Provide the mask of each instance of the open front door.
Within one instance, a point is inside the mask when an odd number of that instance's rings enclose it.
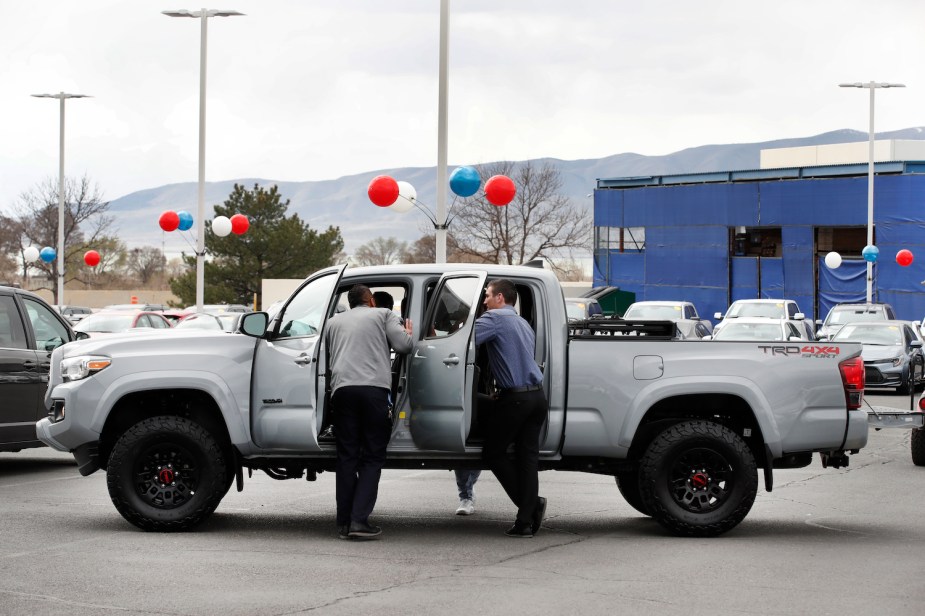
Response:
[[[326,381],[324,362],[319,360],[324,322],[330,313],[335,290],[347,265],[320,271],[300,288],[272,321],[270,330],[264,338],[257,341],[254,358],[251,394],[251,425],[254,442],[263,449],[303,452],[319,451],[318,436],[323,418]]]
[[[422,449],[457,452],[465,451],[465,442],[471,425],[475,371],[474,323],[477,309],[481,302],[486,276],[485,272],[456,272],[442,277],[435,290],[422,325],[422,339],[415,344],[409,363],[409,385],[411,405],[410,430],[416,446]]]

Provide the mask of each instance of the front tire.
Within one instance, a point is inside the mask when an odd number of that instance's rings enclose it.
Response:
[[[925,428],[918,428],[911,431],[911,454],[914,465],[919,466],[925,466]]]
[[[221,446],[208,430],[190,419],[173,416],[160,416],[146,419],[132,426],[117,440],[110,457],[107,472],[107,483],[110,496],[116,508],[125,519],[143,530],[164,532],[190,530],[211,515],[230,486],[229,478],[229,465]]]
[[[641,462],[640,483],[642,500],[653,517],[666,529],[679,536],[707,537],[719,535],[735,527],[745,518],[754,502],[758,487],[757,464],[749,447],[739,435],[724,426],[708,421],[690,421],[671,426],[656,437],[649,446]]]

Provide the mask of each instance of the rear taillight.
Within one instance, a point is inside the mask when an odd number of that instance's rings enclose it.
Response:
[[[847,409],[850,410],[855,410],[861,407],[862,400],[865,383],[865,372],[862,357],[857,357],[845,360],[839,363],[839,368],[844,387]]]
[[[925,395],[923,395],[923,396],[919,398],[918,405],[920,411],[925,411]]]

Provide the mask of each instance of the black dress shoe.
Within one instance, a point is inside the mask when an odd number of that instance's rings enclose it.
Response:
[[[532,524],[515,521],[514,525],[505,532],[506,536],[518,538],[532,538],[534,534],[530,525]]]
[[[371,525],[367,523],[362,522],[350,521],[348,536],[351,538],[362,539],[370,539],[380,535],[382,531],[380,527]]]
[[[547,499],[543,497],[538,497],[536,505],[533,513],[532,520],[531,530],[533,534],[538,533],[544,520],[547,503]]]
[[[349,524],[344,525],[338,525],[338,537],[345,540],[349,539]]]

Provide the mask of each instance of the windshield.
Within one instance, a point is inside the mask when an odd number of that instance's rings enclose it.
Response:
[[[759,303],[743,302],[736,302],[730,308],[727,317],[756,317],[780,319],[788,316],[783,302],[774,303],[766,302]]]
[[[843,327],[836,335],[832,337],[832,341],[843,341],[858,342],[864,344],[884,346],[902,346],[903,342],[902,332],[898,326],[892,325],[882,325],[850,324]]]
[[[625,319],[640,319],[667,320],[682,319],[682,315],[681,306],[675,305],[632,305],[627,310],[623,317]]]
[[[94,314],[83,319],[73,328],[75,331],[90,332],[120,332],[132,328],[135,318],[135,314]]]
[[[784,339],[782,326],[778,323],[749,323],[733,322],[726,325],[718,332],[714,336],[713,340],[740,341],[778,341]]]
[[[584,304],[573,303],[571,302],[566,302],[567,316],[570,319],[575,319],[582,320],[586,318],[584,308]]]
[[[826,322],[827,325],[841,325],[851,322],[878,321],[885,320],[881,311],[875,308],[861,307],[837,307],[832,309]]]

